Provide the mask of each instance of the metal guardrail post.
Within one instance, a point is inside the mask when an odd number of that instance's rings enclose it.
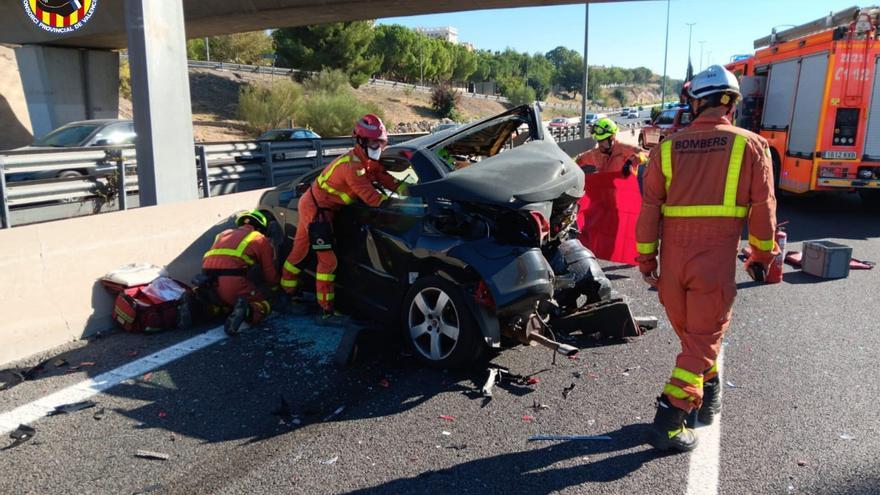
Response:
[[[10,216],[7,199],[7,191],[5,173],[6,174],[4,157],[0,156],[0,228],[6,229],[11,227]]]
[[[201,145],[195,147],[198,156],[199,166],[199,172],[202,184],[202,188],[203,198],[211,198],[210,182],[205,147]]]
[[[127,204],[126,175],[126,169],[125,162],[122,155],[122,150],[118,150],[119,152],[117,160],[118,187],[119,209],[122,210],[127,210]]]
[[[315,157],[315,164],[313,168],[323,168],[323,151],[322,142],[319,140],[313,140],[313,146],[316,152]]]
[[[271,187],[275,186],[274,169],[274,159],[272,151],[271,143],[267,142],[261,143],[261,148],[263,155],[263,173],[266,180],[266,186]]]

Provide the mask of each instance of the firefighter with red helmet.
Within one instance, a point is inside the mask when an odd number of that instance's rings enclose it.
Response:
[[[652,153],[645,173],[643,202],[636,232],[639,268],[646,282],[658,289],[658,296],[681,343],[681,351],[659,398],[650,441],[657,449],[687,451],[696,447],[696,435],[685,424],[686,417],[695,410],[700,423],[710,424],[721,408],[721,384],[717,362],[723,336],[729,325],[736,292],[735,272],[737,251],[744,225],[748,224],[751,257],[745,267],[754,278],[757,266],[767,266],[778,252],[774,237],[776,226],[772,162],[767,140],[753,133],[732,125],[729,119],[740,93],[737,78],[722,66],[713,65],[693,78],[686,92],[694,119],[688,127],[668,137]]]
[[[334,285],[337,260],[333,250],[334,239],[332,223],[334,212],[358,200],[376,208],[389,197],[372,185],[376,182],[389,191],[403,193],[406,185],[390,175],[379,161],[382,151],[387,146],[388,136],[384,125],[379,117],[369,113],[356,122],[353,135],[357,141],[355,147],[329,164],[300,198],[298,203],[299,221],[292,249],[285,262],[282,272],[281,287],[296,298],[302,289],[299,278],[301,270],[297,265],[303,261],[311,248],[317,254],[316,285],[317,300],[323,311],[318,323],[325,324],[340,320],[341,315],[334,310]]]
[[[207,284],[219,300],[219,304],[233,308],[226,320],[224,328],[228,335],[237,335],[243,322],[255,324],[263,320],[271,311],[270,304],[265,296],[247,276],[251,267],[258,265],[262,271],[263,281],[271,287],[278,286],[279,275],[275,267],[274,247],[267,236],[268,222],[265,216],[258,210],[251,210],[240,213],[235,220],[236,228],[225,230],[217,235],[211,248],[204,254],[202,267],[203,273],[211,282]]]

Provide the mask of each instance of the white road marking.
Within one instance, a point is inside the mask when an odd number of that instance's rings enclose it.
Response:
[[[222,326],[209,331],[89,379],[78,383],[0,415],[0,436],[13,431],[21,424],[29,424],[47,415],[61,405],[83,401],[128,379],[141,375],[227,338]]]
[[[699,423],[695,430],[698,437],[698,445],[690,454],[690,460],[686,495],[714,495],[718,494],[720,459],[721,413],[715,415],[713,423],[707,426]],[[719,378],[723,372],[723,346],[718,358]],[[719,392],[723,397],[723,380]]]

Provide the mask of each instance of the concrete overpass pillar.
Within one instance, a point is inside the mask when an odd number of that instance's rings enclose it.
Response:
[[[34,136],[39,137],[64,124],[81,119],[118,118],[119,56],[116,52],[99,50],[53,47],[38,45],[24,45],[15,49],[16,57]]]
[[[194,145],[182,0],[125,0],[125,13],[127,30],[135,128],[137,133],[137,151],[140,204],[144,206],[161,204],[198,198],[197,176],[194,154]]]

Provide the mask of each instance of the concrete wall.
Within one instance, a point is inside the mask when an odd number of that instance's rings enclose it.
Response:
[[[229,216],[236,211],[255,207],[263,190],[258,190],[206,199],[105,214],[0,230],[0,244],[3,248],[0,267],[0,365],[114,327],[111,318],[113,299],[98,281],[107,272],[129,263],[144,262],[167,266],[171,276],[187,282],[200,270],[201,257],[218,231],[230,225]]]
[[[30,45],[23,45],[15,51],[34,136],[41,137],[57,127],[70,122],[88,119],[117,118],[118,113],[119,54],[114,51],[86,50]]]
[[[30,144],[32,140],[31,125],[25,100],[24,93],[13,49],[5,46],[0,46],[0,150],[12,149]]]

